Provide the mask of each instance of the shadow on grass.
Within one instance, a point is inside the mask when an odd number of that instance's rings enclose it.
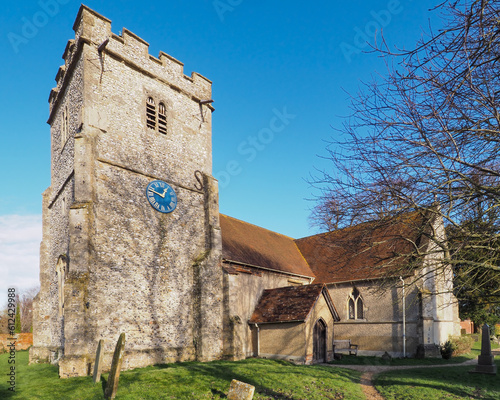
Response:
[[[107,379],[105,379],[105,378],[101,376],[101,384],[103,396],[104,399],[104,396],[107,384]]]
[[[349,370],[316,365],[310,366],[296,365],[287,361],[254,359],[250,359],[237,362],[230,362],[218,361],[206,363],[178,363],[154,366],[155,369],[187,369],[193,377],[206,377],[210,380],[215,379],[220,383],[224,381],[224,390],[228,392],[231,380],[235,379],[254,386],[256,394],[269,398],[285,400],[295,400],[294,391],[290,386],[283,390],[279,387],[281,382],[288,387],[290,383],[305,382],[313,392],[320,391],[325,393],[324,399],[343,398],[342,389],[333,387],[323,382],[329,379],[335,379],[356,384],[360,384],[360,375]],[[226,394],[221,391],[219,387],[210,389],[213,395],[217,395],[221,398],[227,398]],[[287,374],[286,383],[283,379],[283,373]]]
[[[329,361],[329,364],[332,365],[342,367],[342,365],[358,365],[381,366],[410,366],[433,365],[437,366],[447,364],[459,364],[474,358],[479,354],[475,352],[472,352],[468,355],[453,357],[447,360],[440,358],[426,358],[422,359],[406,358],[394,358],[389,360],[385,360],[380,357],[370,356],[345,356],[340,360]]]
[[[500,381],[497,376],[469,373],[473,368],[473,366],[454,366],[452,367],[442,367],[423,369],[400,370],[383,373],[376,377],[375,381],[375,385],[382,395],[388,398],[414,398],[424,399],[447,398],[451,396],[456,396],[456,398],[479,398],[485,400],[498,400],[500,397]],[[496,364],[500,366],[500,360],[496,360]]]

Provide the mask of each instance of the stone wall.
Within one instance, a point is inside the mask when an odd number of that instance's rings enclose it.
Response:
[[[252,333],[248,322],[262,294],[265,289],[275,288],[289,286],[293,284],[306,284],[310,283],[310,279],[270,271],[260,270],[248,267],[247,272],[231,273],[224,273],[224,357],[235,360],[253,356]]]
[[[306,336],[307,338],[306,325],[304,322],[290,322],[292,323],[271,324],[262,324],[257,328],[253,326],[253,331],[259,331],[259,357],[265,358],[284,359],[297,363],[306,363]]]
[[[376,281],[368,282],[366,281],[352,284],[348,283],[329,285],[329,291],[340,317],[340,322],[334,323],[335,339],[351,339],[353,344],[359,344],[359,354],[381,354],[386,351],[395,356],[403,355],[403,329],[402,306],[402,289],[397,287],[398,282],[394,280],[394,287],[379,292]],[[406,338],[407,354],[415,354],[417,345],[421,342],[421,326],[418,295],[418,290],[414,287],[406,292]],[[364,307],[364,319],[349,319],[348,300],[354,287],[359,291]]]

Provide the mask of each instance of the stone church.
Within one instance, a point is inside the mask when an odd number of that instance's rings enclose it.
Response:
[[[156,58],[148,53],[148,43],[125,28],[120,36],[111,32],[111,21],[82,5],[74,23],[75,39],[69,40],[49,98],[51,135],[51,185],[43,194],[43,238],[40,251],[40,291],[34,302],[34,344],[30,351],[30,362],[58,362],[61,377],[88,375],[93,364],[98,340],[105,340],[105,363],[109,364],[119,333],[126,333],[124,369],[184,360],[240,359],[253,356],[287,359],[301,364],[332,359],[334,340],[349,339],[358,345],[360,354],[415,354],[418,345],[435,346],[460,330],[456,302],[449,290],[451,280],[427,275],[392,276],[383,268],[376,268],[381,259],[397,253],[404,244],[395,234],[369,223],[297,240],[218,213],[218,184],[212,175],[212,112],[211,81],[196,73],[186,76],[181,62],[162,52]],[[402,304],[402,282],[417,282],[407,288],[405,313]],[[392,284],[377,291],[382,276]]]

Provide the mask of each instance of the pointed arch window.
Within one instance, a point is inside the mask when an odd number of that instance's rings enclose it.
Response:
[[[146,102],[146,123],[148,128],[156,130],[156,105],[154,100],[152,97],[148,97],[148,98]]]
[[[348,299],[348,315],[350,320],[358,320],[365,319],[364,310],[364,305],[363,300],[357,288],[353,288],[352,292]]]
[[[167,134],[167,117],[165,104],[161,102],[159,105],[158,112],[158,131],[163,134]]]

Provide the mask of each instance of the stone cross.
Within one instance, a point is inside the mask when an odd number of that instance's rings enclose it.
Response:
[[[497,370],[497,366],[494,362],[494,357],[491,352],[490,331],[488,325],[484,324],[482,328],[482,333],[481,354],[478,358],[478,364],[475,369],[469,372],[475,373],[479,373],[496,375]]]
[[[98,343],[95,360],[94,367],[93,378],[93,382],[94,384],[100,382],[102,369],[102,363],[104,350],[103,349],[103,339],[100,339]]]
[[[228,400],[252,400],[254,395],[255,387],[251,385],[233,379],[230,385],[228,396]]]
[[[125,342],[125,333],[121,333],[116,345],[112,361],[111,368],[108,378],[106,388],[104,392],[104,397],[111,400],[115,398],[118,385],[119,378],[123,357]]]

